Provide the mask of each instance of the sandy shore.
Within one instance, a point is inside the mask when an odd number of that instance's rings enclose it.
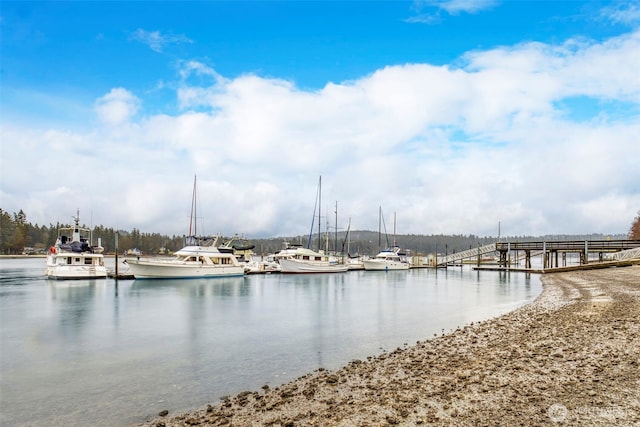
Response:
[[[329,426],[440,425],[472,426],[563,425],[640,426],[640,266],[543,275],[543,292],[532,304],[495,319],[467,326],[445,336],[433,338],[410,347],[363,360],[355,360],[337,371],[322,371],[307,375],[277,388],[242,393],[190,413],[161,416],[143,425],[150,426],[185,426],[194,425],[217,426]]]

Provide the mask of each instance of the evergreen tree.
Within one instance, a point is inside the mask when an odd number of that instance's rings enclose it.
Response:
[[[639,211],[629,231],[629,239],[636,240],[640,240],[640,211]]]

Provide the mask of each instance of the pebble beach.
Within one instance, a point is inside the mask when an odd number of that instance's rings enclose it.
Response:
[[[430,337],[411,345],[362,360],[355,360],[335,371],[319,370],[280,386],[242,392],[188,413],[172,414],[163,411],[155,418],[139,425],[156,427],[189,426],[373,426],[400,425],[513,426],[552,425],[575,426],[640,426],[640,269],[640,265],[630,267],[548,274],[542,275],[543,291],[533,303],[491,320],[463,326],[446,335]]]

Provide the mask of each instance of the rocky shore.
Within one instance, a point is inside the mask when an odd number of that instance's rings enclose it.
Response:
[[[355,360],[337,371],[318,371],[276,388],[265,386],[259,391],[247,391],[195,411],[179,415],[163,414],[143,425],[148,426],[318,426],[449,425],[464,426],[503,425],[640,426],[640,266],[543,275],[543,292],[532,304],[495,319],[466,326],[450,334],[420,342],[412,346],[362,360]]]

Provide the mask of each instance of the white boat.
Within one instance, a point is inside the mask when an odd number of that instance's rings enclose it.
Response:
[[[227,253],[219,251],[215,244],[216,239],[199,239],[198,244],[189,244],[175,253],[173,258],[157,257],[145,257],[127,258],[125,262],[136,279],[191,278],[206,278],[240,276],[244,275],[244,268],[232,253]]]
[[[233,253],[240,265],[242,265],[246,274],[254,274],[280,272],[280,265],[275,260],[256,256],[253,250],[256,246],[249,243],[246,238],[237,236],[217,247],[222,252]]]
[[[355,270],[364,270],[364,258],[359,256],[355,256],[357,257],[348,257],[346,262],[348,267],[349,272],[350,271]]]
[[[91,247],[90,238],[91,229],[79,227],[79,210],[74,220],[74,227],[62,227],[58,229],[58,235],[54,246],[50,247],[46,262],[45,276],[50,279],[64,280],[73,279],[103,279],[107,277],[107,271],[104,263],[103,248],[100,244]]]
[[[274,257],[280,265],[282,273],[333,273],[346,272],[349,267],[336,258],[327,255],[304,247],[291,245],[274,255]]]
[[[364,269],[368,271],[379,271],[402,270],[408,270],[410,266],[403,254],[400,253],[400,248],[397,246],[385,249],[378,253],[375,258],[371,258],[363,261]]]
[[[125,262],[136,279],[149,279],[206,278],[240,276],[244,275],[244,268],[238,261],[232,250],[220,251],[217,246],[217,238],[194,237],[197,233],[196,196],[196,180],[194,176],[194,181],[189,235],[185,240],[185,246],[174,254],[174,258],[156,257],[144,257],[126,258]]]
[[[280,264],[282,273],[331,273],[346,272],[348,268],[342,257],[330,256],[318,249],[318,252],[314,251],[309,248],[311,243],[311,234],[310,232],[309,241],[306,248],[299,245],[290,245],[285,242],[285,248],[273,256]],[[321,234],[320,226],[321,186],[322,181],[320,176],[318,184],[318,191],[316,199],[316,208],[318,212],[318,246],[320,246]],[[328,235],[326,243],[328,246]],[[313,230],[313,221],[311,227]]]
[[[405,253],[402,253],[400,247],[395,244],[396,222],[395,212],[394,215],[394,233],[393,246],[387,248],[382,250],[374,257],[363,261],[364,269],[367,271],[378,271],[401,270],[408,270],[410,266]],[[379,211],[379,245],[381,241],[383,218],[382,209],[380,206]]]
[[[273,255],[263,256],[253,255],[250,260],[245,263],[245,274],[281,273],[281,267],[279,263],[275,260]]]

